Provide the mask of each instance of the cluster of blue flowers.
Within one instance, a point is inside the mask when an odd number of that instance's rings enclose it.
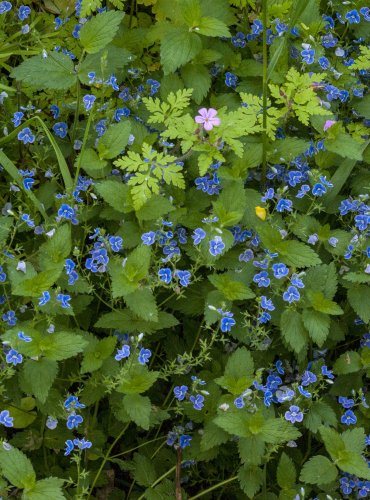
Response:
[[[189,400],[192,404],[194,409],[199,411],[203,408],[204,404],[205,396],[209,394],[208,391],[203,390],[198,388],[203,386],[207,383],[200,379],[195,376],[191,376],[192,384],[190,392],[187,385],[176,386],[173,391],[175,398],[179,401]]]

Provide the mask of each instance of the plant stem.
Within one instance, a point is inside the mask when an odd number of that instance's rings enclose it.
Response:
[[[176,488],[176,500],[182,500],[181,483],[181,469],[182,455],[182,451],[181,447],[178,447],[177,452],[176,473],[176,482],[175,480]]]
[[[263,70],[262,68],[263,74],[263,127],[262,138],[263,138],[262,161],[261,191],[263,191],[265,187],[266,182],[267,162],[267,84],[268,80],[267,75],[268,62],[267,41],[267,0],[262,0],[263,32]]]
[[[238,477],[239,476],[234,476],[217,484],[209,488],[194,496],[188,498],[188,500],[194,500],[203,496],[219,488],[220,487],[225,485],[236,480]]]
[[[110,457],[111,452],[114,447],[121,438],[126,431],[129,426],[129,422],[122,430],[113,442],[109,448],[101,464],[101,465],[96,474],[92,484],[88,495],[88,499],[91,498],[92,493],[95,486],[106,463]]]
[[[152,488],[156,486],[158,484],[164,479],[171,474],[176,471],[176,466],[173,466],[172,468],[167,471],[154,482],[151,484],[150,488]],[[145,497],[145,493],[138,498],[138,500],[143,500]]]

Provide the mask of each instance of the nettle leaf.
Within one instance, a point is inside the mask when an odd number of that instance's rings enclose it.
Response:
[[[336,374],[342,375],[345,374],[357,372],[362,369],[361,356],[355,351],[347,351],[340,356],[335,362],[333,368]]]
[[[267,443],[274,444],[278,444],[298,439],[301,435],[298,429],[284,419],[275,418],[273,419],[269,419],[264,422],[260,434],[262,439]]]
[[[330,325],[330,318],[327,314],[311,309],[305,309],[302,314],[303,323],[307,330],[311,339],[320,347],[322,346],[326,339],[329,333]]]
[[[149,371],[147,367],[142,365],[135,364],[130,367],[128,372],[124,375],[124,379],[122,381],[120,385],[116,390],[125,394],[140,394],[144,392],[150,388],[159,377],[160,373],[156,371]]]
[[[336,414],[332,408],[324,401],[314,401],[310,407],[304,419],[304,426],[312,432],[316,433],[322,424],[330,425],[335,427],[337,424],[337,419]]]
[[[330,265],[325,264],[318,266],[313,267],[308,270],[304,278],[305,284],[307,288],[313,290],[322,291],[326,298],[331,299],[334,297],[337,289],[338,282],[335,264],[333,261]]]
[[[10,450],[5,450],[2,446],[0,449],[0,464],[2,475],[14,486],[22,489],[27,488],[31,488],[35,485],[36,479],[36,475],[31,462],[27,456],[19,450],[15,448],[11,448]]]
[[[76,355],[84,350],[88,343],[88,341],[78,334],[66,332],[57,332],[59,333],[50,334],[46,337],[43,337],[40,343],[41,351],[44,356],[50,360],[55,360],[57,361],[67,359]]]
[[[108,174],[111,168],[107,167],[108,162],[100,159],[94,149],[90,148],[86,148],[76,157],[75,166],[79,163],[82,169],[90,176],[94,179],[98,179],[104,177]]]
[[[63,224],[57,228],[54,234],[46,242],[41,245],[38,252],[40,268],[44,271],[48,271],[57,268],[63,268],[66,258],[70,255],[72,246],[71,235],[71,229],[69,224]]]
[[[238,472],[238,477],[241,488],[248,498],[254,498],[256,493],[258,492],[263,483],[263,471],[260,467],[245,465],[240,468]]]
[[[246,209],[247,203],[246,197],[243,185],[243,183],[239,181],[230,181],[225,183],[225,185],[216,202],[213,202],[214,215],[218,216],[220,220],[219,222],[221,227],[236,225],[242,218]]]
[[[230,392],[234,395],[239,395],[249,387],[253,380],[254,365],[252,357],[249,351],[244,347],[238,349],[230,356],[226,365],[224,375],[216,379],[215,378],[216,383]]]
[[[295,310],[286,309],[281,316],[281,324],[280,322],[282,336],[293,351],[297,353],[300,353],[308,343],[309,338],[307,330],[305,329],[301,314]]]
[[[197,32],[203,35],[214,37],[230,37],[231,35],[229,30],[225,23],[219,19],[212,17],[202,17],[197,27]]]
[[[122,402],[124,408],[132,420],[139,426],[148,431],[150,421],[151,405],[150,400],[147,396],[142,396],[139,394],[133,393],[135,394],[126,394],[123,398]]]
[[[84,356],[83,360],[81,364],[81,374],[95,371],[99,369],[103,364],[104,360],[111,356],[114,350],[117,341],[117,337],[107,337],[101,340],[94,339],[84,350]]]
[[[330,483],[336,479],[338,473],[337,469],[330,459],[324,456],[317,455],[313,457],[307,462],[303,466],[300,476],[300,481],[311,484],[318,484],[318,485]]]
[[[289,489],[295,484],[296,480],[296,471],[293,460],[284,452],[281,455],[277,469],[277,481],[279,486],[284,489]]]
[[[22,496],[22,500],[45,500],[46,498],[56,500],[65,500],[65,495],[63,494],[62,487],[65,481],[61,479],[53,477],[49,477],[39,481],[38,480],[32,488],[24,491]]]
[[[203,433],[201,439],[201,451],[207,451],[219,445],[227,442],[230,438],[229,434],[212,422],[207,422],[204,426]]]
[[[296,241],[291,240],[289,241],[281,241],[277,246],[276,251],[279,252],[279,257],[282,261],[288,265],[293,266],[298,268],[303,267],[307,267],[316,265],[320,263],[320,259],[314,250],[308,246],[303,243]]]
[[[240,438],[238,442],[238,450],[241,463],[245,463],[251,465],[260,465],[262,462],[266,447],[265,443],[260,436],[256,435],[250,435],[252,436]],[[253,454],[250,453],[251,449],[253,449]]]
[[[108,44],[103,50],[93,54],[88,54],[86,58],[83,60],[78,69],[78,75],[79,79],[83,84],[88,85],[91,79],[88,75],[89,72],[95,72],[95,76],[97,80],[103,80],[107,78],[107,72],[109,67],[109,74],[117,74],[126,65],[133,62],[136,58],[131,52],[124,48],[118,47],[112,44]]]
[[[37,361],[29,359],[23,364],[23,371],[24,383],[28,385],[30,389],[30,393],[34,395],[41,403],[45,403],[49,392],[57,375],[58,369],[58,365],[57,361],[42,358]]]
[[[148,487],[152,485],[156,478],[156,473],[154,465],[152,460],[145,456],[135,452],[133,461],[135,466],[134,471],[134,478],[137,483],[142,486]]]
[[[130,132],[131,134],[131,125],[129,121],[125,121],[115,124],[109,126],[107,130],[99,140],[97,147],[99,153],[99,157],[101,160],[106,159],[110,159],[114,158],[123,152],[128,143]]]
[[[130,253],[123,265],[121,261],[112,259],[109,264],[109,270],[112,280],[112,290],[113,298],[122,297],[134,292],[138,289],[140,281],[145,279],[148,275],[150,263],[151,253],[150,247],[144,245],[140,245]]]
[[[349,289],[347,293],[348,300],[353,309],[364,322],[367,323],[370,321],[370,286],[364,285],[360,285]]]
[[[193,98],[196,103],[200,104],[207,94],[210,89],[211,85],[211,76],[209,71],[207,67],[201,64],[188,64],[181,69],[181,75],[186,87],[190,87],[193,88]]]
[[[27,59],[21,63],[18,67],[14,68],[11,73],[11,77],[23,82],[31,87],[35,89],[47,89],[58,90],[67,89],[76,84],[77,78],[73,63],[69,56],[58,52],[52,51],[47,54],[47,57],[43,57],[41,54]]]
[[[236,280],[232,273],[226,273],[222,274],[216,274],[208,276],[209,281],[224,295],[227,300],[237,300],[250,299],[256,296],[255,295],[250,288],[240,281]]]
[[[326,298],[322,292],[309,290],[307,292],[307,296],[314,310],[327,314],[332,315],[340,315],[344,312],[340,306],[335,302]]]
[[[84,24],[80,31],[80,42],[85,51],[90,54],[97,53],[112,41],[118,30],[119,25],[124,17],[124,13],[111,10],[111,11],[100,13]]]
[[[191,61],[202,49],[202,43],[199,36],[185,28],[179,27],[180,28],[173,29],[164,35],[161,41],[161,62],[163,66],[164,74],[168,74],[176,71],[176,69]]]
[[[47,271],[44,271],[29,279],[22,280],[12,288],[12,293],[16,295],[34,297],[39,297],[43,291],[48,290],[58,279],[62,272],[62,266],[60,266],[59,269],[51,269]]]
[[[133,209],[131,204],[128,186],[118,181],[112,180],[105,180],[100,182],[95,185],[95,189],[98,193],[104,200],[107,203],[113,208],[119,212],[124,213],[130,212]]]
[[[155,298],[153,294],[149,288],[140,288],[129,294],[125,295],[125,301],[128,307],[139,317],[145,320],[152,321],[158,321],[158,309]]]

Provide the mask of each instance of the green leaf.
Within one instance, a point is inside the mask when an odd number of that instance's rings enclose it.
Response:
[[[242,463],[246,463],[250,465],[261,465],[265,451],[265,443],[260,436],[256,435],[252,435],[252,436],[240,438],[238,442],[238,446],[239,456]],[[253,454],[250,453],[253,448]]]
[[[363,428],[355,428],[353,429],[349,429],[342,433],[342,438],[346,448],[349,451],[361,455],[366,447],[365,437],[366,439],[365,433]]]
[[[231,435],[235,435],[241,437],[246,437],[250,436],[250,432],[248,428],[248,420],[249,414],[246,419],[245,413],[241,411],[230,411],[229,411],[219,415],[214,418],[213,422],[222,429],[227,432]]]
[[[126,213],[132,211],[132,207],[130,202],[129,191],[129,187],[123,183],[113,180],[105,180],[100,182],[95,185],[95,189],[98,193],[104,200],[107,203],[113,208],[118,211],[122,213]]]
[[[48,52],[47,57],[43,57],[41,54],[27,59],[11,71],[11,76],[17,80],[21,81],[35,89],[40,89],[65,90],[76,84],[77,78],[73,63],[69,56],[58,52]]]
[[[279,486],[284,489],[289,489],[295,484],[296,478],[296,471],[295,466],[293,461],[284,451],[281,455],[277,469],[277,481]]]
[[[125,394],[139,394],[144,392],[150,388],[159,377],[159,372],[155,371],[149,371],[147,367],[142,365],[132,365],[129,370],[126,374],[120,385],[116,390]]]
[[[146,430],[150,429],[149,428],[150,417],[151,409],[151,405],[150,400],[148,397],[137,394],[127,394],[122,398],[123,406],[126,411],[132,420],[139,426]]]
[[[209,71],[207,67],[203,65],[199,64],[188,64],[181,69],[181,75],[186,87],[193,88],[193,98],[196,103],[200,104],[207,94],[211,86],[211,76]]]
[[[232,181],[226,184],[225,185],[217,200],[213,204],[214,209],[213,211],[216,216],[219,217],[219,223],[221,227],[227,227],[238,223],[243,217],[247,204],[243,183],[239,181]],[[201,175],[203,175],[202,171]]]
[[[362,159],[363,145],[353,138],[348,134],[344,133],[340,133],[333,139],[326,139],[325,144],[326,149],[339,155],[346,158],[354,160],[361,161]]]
[[[312,306],[315,310],[326,314],[335,315],[339,315],[343,314],[343,311],[339,305],[335,302],[331,300],[327,299],[321,291],[317,291],[307,290],[307,296]]]
[[[316,433],[322,424],[330,425],[335,427],[337,424],[337,419],[336,414],[332,408],[324,401],[314,401],[310,407],[304,419],[304,424],[311,432]]]
[[[241,488],[248,498],[254,498],[256,493],[258,492],[263,482],[263,471],[259,467],[253,466],[242,466],[238,472],[238,477]]]
[[[84,352],[84,357],[81,366],[81,373],[93,372],[99,369],[102,365],[105,359],[107,359],[113,353],[117,341],[116,337],[108,337],[98,341],[95,339],[87,346]]]
[[[335,373],[339,375],[347,374],[357,372],[362,369],[361,357],[357,352],[353,351],[347,351],[340,356],[335,362],[333,368]]]
[[[154,466],[153,461],[147,457],[135,452],[133,461],[135,466],[134,473],[134,478],[137,483],[141,486],[150,487],[154,482],[156,478],[156,472]]]
[[[300,481],[310,484],[315,484],[320,485],[329,483],[335,480],[337,476],[337,470],[334,464],[325,456],[317,455],[318,456],[311,457],[309,461],[304,464],[300,476]]]
[[[161,61],[163,68],[164,74],[168,74],[176,71],[176,69],[184,65],[193,59],[202,49],[202,43],[200,38],[197,34],[190,32],[184,28],[177,28],[170,31],[162,38],[161,45]]]
[[[349,289],[347,293],[348,300],[351,306],[359,317],[367,324],[370,320],[370,286],[364,285],[360,285]]]
[[[106,159],[110,159],[114,158],[120,154],[124,150],[128,143],[130,132],[131,134],[131,125],[129,121],[125,121],[115,124],[109,126],[107,130],[99,140],[97,147],[99,155],[100,160]]]
[[[81,352],[82,352],[88,343],[81,335],[67,332],[57,332],[59,333],[50,334],[46,337],[43,337],[40,343],[42,351],[42,354],[50,360],[55,360],[57,361],[66,359],[76,355]]]
[[[230,438],[229,434],[212,422],[207,422],[204,426],[203,433],[201,439],[201,451],[207,451],[214,447],[218,446],[218,445],[226,443]]]
[[[297,439],[301,434],[295,426],[285,420],[278,418],[273,418],[267,420],[264,422],[260,433],[261,437],[266,443],[277,444],[283,443],[288,441]]]
[[[11,448],[10,450],[5,450],[2,446],[0,449],[0,464],[2,475],[14,486],[18,488],[32,488],[36,481],[36,476],[31,462],[27,456],[19,450],[15,448]]]
[[[343,455],[343,451],[345,451],[345,446],[343,441],[339,433],[329,427],[321,426],[319,429],[320,433],[325,445],[326,450],[327,450],[331,457],[334,461],[338,461]]]
[[[56,361],[42,358],[40,360],[36,361],[30,359],[25,362],[23,366],[23,375],[25,382],[30,388],[30,393],[34,395],[41,403],[45,403],[50,389],[52,386],[58,371],[58,365]]]
[[[288,265],[293,266],[298,268],[303,267],[307,267],[316,265],[321,263],[320,259],[314,250],[308,246],[303,243],[296,241],[291,240],[289,241],[281,241],[277,246],[276,251],[278,251],[280,255],[279,256],[282,261]]]
[[[250,299],[256,296],[255,295],[250,288],[240,281],[235,280],[230,273],[225,273],[223,274],[216,274],[208,276],[209,281],[224,295],[226,299],[231,300],[237,300]]]
[[[253,378],[254,366],[253,359],[249,351],[244,347],[238,349],[230,356],[226,365],[224,375],[216,379],[216,383],[230,392],[234,395],[238,395],[251,385]]]
[[[203,35],[214,37],[230,37],[231,35],[229,30],[224,22],[214,17],[202,17],[198,26],[197,32]]]
[[[124,17],[124,13],[112,10],[111,11],[100,13],[84,24],[81,29],[80,34],[80,42],[85,51],[90,54],[97,53],[112,41],[118,30],[119,25]]]
[[[109,70],[109,74],[116,74],[121,71],[124,66],[134,61],[136,57],[124,48],[118,47],[112,44],[108,44],[103,50],[93,54],[88,54],[86,58],[83,60],[78,69],[78,77],[83,84],[88,85],[91,79],[88,75],[89,72],[95,72],[95,78],[98,80],[103,80],[107,78],[107,73]]]
[[[338,279],[337,281],[336,267],[334,261],[328,265],[324,264],[319,266],[312,267],[307,271],[304,279],[307,289],[310,289],[323,292],[326,298],[331,299],[334,297],[337,289]]]
[[[109,171],[109,166],[107,169],[107,161],[100,159],[95,151],[91,148],[85,148],[76,158],[75,167],[78,161],[79,161],[81,168],[90,176],[95,179],[101,178],[106,176]]]
[[[48,290],[57,280],[60,276],[62,271],[62,266],[58,269],[51,269],[47,271],[44,271],[29,279],[26,279],[20,282],[12,288],[12,293],[15,295],[27,296],[32,297],[39,297],[43,291]]]
[[[124,265],[117,260],[111,260],[109,266],[109,270],[112,280],[112,294],[113,298],[121,297],[133,292],[138,288],[140,281],[148,276],[151,254],[151,248],[145,245],[140,245],[130,253]]]
[[[125,295],[125,301],[128,307],[139,317],[145,320],[150,321],[158,321],[158,309],[155,298],[153,294],[149,288],[139,288],[133,292]]]
[[[302,317],[299,312],[293,310],[287,309],[281,314],[281,330],[282,336],[293,351],[297,353],[301,352],[303,348],[307,345],[308,341],[308,334],[303,324]]]
[[[63,224],[57,228],[54,234],[44,243],[40,247],[38,251],[39,264],[42,271],[48,271],[57,268],[63,269],[66,258],[70,255],[72,246],[70,224]]]
[[[48,478],[38,481],[35,484],[31,489],[24,491],[22,496],[22,500],[43,500],[47,499],[58,500],[65,500],[65,495],[63,494],[62,487],[64,483],[63,479],[52,477],[48,477]]]
[[[330,317],[326,314],[316,311],[312,309],[305,309],[302,314],[303,323],[307,330],[311,339],[320,347],[322,346],[326,339],[329,333],[330,325]]]
[[[161,196],[153,195],[140,209],[136,211],[136,217],[140,220],[155,220],[166,215],[170,212],[174,211],[176,209],[170,201],[170,200],[165,197]]]

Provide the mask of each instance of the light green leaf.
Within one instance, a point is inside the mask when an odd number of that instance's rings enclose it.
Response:
[[[17,80],[21,81],[35,89],[40,89],[65,90],[76,84],[77,78],[74,68],[74,65],[70,57],[62,53],[53,51],[48,53],[47,57],[43,57],[41,54],[24,60],[20,65],[12,70],[11,76]]]
[[[295,466],[293,461],[284,451],[281,455],[277,469],[277,481],[279,486],[284,489],[289,489],[295,484],[296,478],[296,471]]]
[[[149,427],[151,408],[150,398],[137,394],[126,394],[123,398],[123,404],[124,408],[127,412],[131,419],[139,426],[146,430],[150,429]]]
[[[140,281],[147,277],[149,270],[151,250],[147,245],[141,245],[131,252],[123,267],[121,262],[117,260],[110,260],[109,269],[112,279],[112,290],[113,298],[121,297],[133,292],[138,288]]]
[[[300,481],[311,484],[318,484],[318,485],[330,483],[336,479],[338,473],[336,468],[334,464],[325,456],[317,455],[318,456],[311,457],[309,461],[304,464],[300,476]]]
[[[119,25],[124,17],[124,13],[111,10],[111,11],[100,13],[94,17],[83,25],[80,32],[80,42],[86,52],[90,54],[98,52],[111,42],[117,33]]]
[[[315,310],[326,314],[335,315],[339,315],[343,314],[343,311],[339,305],[335,302],[331,300],[327,299],[321,291],[315,291],[309,290],[307,292],[307,296],[310,301],[312,306]]]
[[[324,401],[314,401],[310,407],[304,419],[303,423],[311,432],[316,433],[322,424],[330,425],[336,427],[337,423],[337,419],[336,414],[332,408]]]
[[[74,333],[64,332],[57,332],[59,333],[50,334],[46,337],[43,337],[40,343],[41,347],[41,351],[44,356],[50,360],[55,360],[57,361],[66,359],[76,355],[81,352],[82,352],[88,343],[82,336]]]
[[[133,292],[125,295],[125,301],[128,307],[139,317],[145,320],[150,321],[158,321],[158,309],[155,298],[153,294],[149,288],[139,288]]]
[[[303,324],[302,317],[299,312],[287,309],[286,309],[281,316],[281,332],[283,337],[290,347],[294,352],[299,353],[307,345],[308,341],[308,334]]]
[[[133,209],[130,201],[129,190],[128,186],[120,182],[113,180],[105,180],[100,182],[95,185],[95,189],[98,193],[104,200],[107,203],[113,208],[118,211],[122,213],[126,213],[132,211]]]
[[[88,73],[93,71],[97,80],[106,80],[109,75],[118,73],[126,65],[133,62],[136,57],[124,48],[118,47],[112,44],[110,44],[102,50],[93,54],[88,54],[86,58],[82,62],[78,69],[78,77],[83,84],[88,85],[91,79],[88,75]]]
[[[140,209],[136,211],[136,215],[139,220],[155,220],[166,215],[170,212],[174,211],[176,209],[170,201],[170,200],[165,197],[158,195],[153,195]]]
[[[240,468],[238,474],[239,483],[241,488],[248,498],[255,498],[255,495],[259,490],[263,482],[263,471],[258,467],[245,465]]]
[[[109,166],[107,169],[107,161],[100,159],[94,149],[90,148],[85,148],[76,158],[75,167],[78,161],[79,161],[81,168],[89,175],[94,179],[105,177],[109,170]],[[79,159],[80,154],[81,158]]]
[[[186,87],[190,87],[193,88],[193,98],[196,103],[200,104],[207,94],[211,86],[211,76],[209,71],[207,67],[203,65],[199,64],[188,64],[181,69],[181,75]]]
[[[297,439],[301,434],[297,428],[289,422],[285,420],[278,418],[272,418],[274,419],[269,419],[264,422],[260,433],[261,437],[266,443],[277,444],[283,443],[288,441]]]
[[[110,125],[107,130],[99,140],[97,147],[99,153],[99,157],[101,160],[106,159],[110,159],[114,158],[120,154],[124,150],[128,143],[129,137],[131,130],[131,125],[129,121],[124,121],[116,124]]]
[[[209,281],[224,295],[226,299],[231,300],[237,300],[250,299],[254,297],[255,295],[250,288],[240,281],[235,280],[230,273],[225,273],[223,274],[216,274],[208,276]]]
[[[347,294],[349,303],[352,307],[358,316],[366,323],[370,322],[370,286],[366,285],[361,285],[349,289]]]
[[[330,325],[330,318],[327,314],[311,309],[305,309],[302,314],[303,323],[307,330],[311,339],[320,347],[322,346],[326,339],[329,333]]]
[[[184,65],[193,59],[202,49],[202,43],[200,38],[197,34],[190,32],[186,29],[178,28],[170,31],[162,38],[161,45],[161,62],[163,66],[164,75],[174,72],[178,68]]]
[[[336,374],[340,375],[357,372],[362,369],[361,357],[357,352],[353,351],[347,351],[340,356],[335,362],[333,368]]]
[[[63,224],[57,228],[54,234],[44,243],[40,247],[38,253],[40,266],[43,271],[54,270],[52,269],[63,267],[65,260],[70,254],[72,245],[70,224]]]
[[[227,442],[230,438],[229,434],[212,422],[207,422],[204,426],[203,433],[201,439],[201,451],[207,451],[214,447]]]
[[[203,35],[214,37],[230,37],[231,35],[229,30],[224,22],[214,17],[202,17],[198,26],[197,32]]]
[[[120,385],[116,390],[125,394],[140,394],[144,392],[150,388],[159,377],[159,372],[155,371],[149,371],[147,367],[142,365],[132,365],[129,370],[125,375]]]
[[[81,373],[93,372],[99,369],[102,365],[105,359],[107,359],[113,352],[117,341],[116,337],[108,337],[98,341],[95,339],[87,346],[84,352],[84,356],[83,360],[81,364]]]
[[[244,347],[238,349],[230,356],[226,365],[224,375],[216,379],[216,383],[230,392],[234,395],[238,395],[248,388],[251,384],[253,380],[254,365],[252,356],[248,350]]]
[[[348,134],[344,133],[340,133],[333,139],[327,139],[325,142],[325,148],[329,151],[333,152],[341,156],[349,159],[361,161],[362,159],[363,145],[353,138]]]
[[[48,477],[48,478],[38,481],[35,484],[31,489],[24,491],[22,496],[22,500],[44,500],[48,499],[57,500],[65,500],[65,496],[62,491],[62,487],[65,480],[53,477]]]
[[[25,362],[23,366],[23,375],[25,382],[30,388],[30,393],[33,394],[42,404],[46,401],[49,391],[52,386],[58,371],[58,365],[56,361],[42,358],[40,360],[36,361],[30,359]]]
[[[303,243],[296,241],[291,240],[289,241],[282,241],[278,244],[276,249],[279,253],[279,256],[283,262],[287,264],[298,268],[303,267],[307,267],[316,265],[321,263],[320,259],[314,250],[308,246]]]
[[[5,450],[1,445],[0,450],[0,464],[2,475],[14,486],[18,488],[32,488],[36,481],[36,476],[31,462],[27,456],[19,450],[15,448],[11,448],[10,450]]]

